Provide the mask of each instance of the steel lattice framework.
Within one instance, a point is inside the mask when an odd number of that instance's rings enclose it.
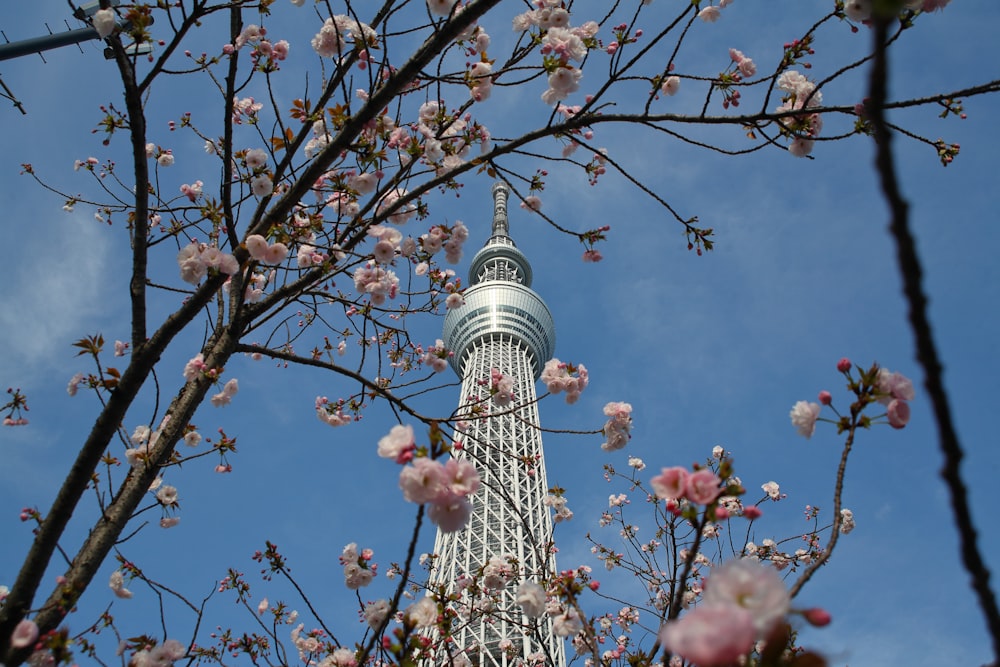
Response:
[[[452,352],[451,366],[463,379],[458,418],[469,421],[460,455],[475,460],[483,484],[472,500],[473,508],[467,528],[454,533],[438,533],[434,550],[437,555],[430,586],[455,596],[456,619],[451,628],[454,641],[448,645],[482,667],[510,667],[541,662],[556,667],[566,665],[563,639],[553,636],[551,620],[545,617],[533,620],[524,615],[515,600],[518,585],[526,579],[539,581],[555,571],[552,550],[552,519],[545,501],[548,491],[534,384],[554,350],[555,330],[551,314],[542,299],[530,288],[532,275],[530,264],[508,235],[507,186],[501,182],[493,186],[494,212],[491,237],[473,259],[464,305],[447,313],[443,339]],[[462,577],[480,577],[486,564],[495,556],[510,564],[514,580],[496,590],[468,589],[458,594],[455,583]],[[514,379],[514,400],[508,407],[499,407],[490,401],[487,381],[493,369]],[[447,664],[448,656],[438,655],[435,664]]]

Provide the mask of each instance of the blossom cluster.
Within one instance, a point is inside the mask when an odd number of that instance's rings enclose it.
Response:
[[[333,58],[343,57],[350,49],[351,45],[360,48],[377,45],[377,32],[366,24],[355,20],[345,15],[337,15],[327,19],[322,27],[311,42],[313,48],[319,56]]]
[[[345,403],[342,399],[335,403],[331,403],[327,397],[323,397],[317,396],[315,403],[315,408],[318,419],[331,426],[337,427],[350,423],[351,417],[345,414],[343,410]]]
[[[609,402],[603,409],[605,415],[609,417],[602,430],[607,441],[601,446],[604,451],[613,451],[623,448],[631,437],[632,420],[631,415],[632,407],[629,403],[619,402]]]
[[[469,460],[450,458],[443,464],[437,460],[419,456],[401,471],[399,481],[405,499],[416,504],[427,504],[427,516],[443,532],[454,532],[464,527],[471,513],[471,504],[468,497],[478,490],[481,482],[479,474],[474,465]]]
[[[343,567],[346,588],[353,590],[369,585],[377,572],[377,565],[371,562],[374,552],[370,549],[364,549],[359,552],[356,543],[350,543],[344,547],[339,561]]]
[[[399,287],[399,280],[395,272],[377,265],[374,260],[370,260],[356,270],[353,277],[356,289],[361,293],[368,295],[373,305],[380,306],[388,299],[395,298]]]
[[[734,664],[752,651],[757,640],[764,639],[777,624],[783,621],[790,608],[790,596],[775,569],[750,559],[731,560],[715,568],[704,582],[701,602],[678,619],[665,624],[660,632],[660,640],[667,650],[702,667],[721,667]]]
[[[231,254],[222,252],[218,247],[196,242],[192,242],[179,251],[177,258],[182,280],[196,286],[206,275],[210,271],[233,276],[239,269],[239,264]]]
[[[453,356],[453,352],[446,348],[443,340],[437,339],[435,345],[429,347],[424,351],[420,357],[421,363],[429,367],[435,372],[439,373],[444,371],[447,367],[449,359]],[[419,355],[422,351],[418,348],[417,352]]]
[[[799,72],[794,70],[787,70],[778,77],[777,87],[786,93],[782,99],[783,103],[775,110],[779,113],[802,110],[803,113],[785,117],[780,121],[787,132],[792,138],[787,150],[796,157],[803,157],[811,153],[816,138],[822,128],[822,117],[817,113],[811,113],[805,110],[822,106],[822,93],[817,89],[816,85]]]
[[[566,3],[561,0],[535,0],[533,9],[516,16],[513,22],[514,30],[523,32],[536,27],[543,35],[541,53],[545,57],[544,66],[548,74],[548,88],[541,96],[544,104],[551,104],[564,99],[578,90],[583,75],[582,70],[571,64],[571,61],[582,62],[586,57],[590,45],[596,43],[595,38],[600,26],[593,20],[576,27],[570,27],[570,16]]]
[[[876,379],[877,401],[881,404],[886,406],[886,415],[890,426],[896,429],[903,429],[910,420],[910,409],[908,401],[914,400],[915,392],[911,380],[897,372],[891,372],[884,368],[880,368]]]
[[[574,365],[562,362],[557,358],[553,358],[545,364],[540,378],[550,393],[555,394],[566,392],[566,403],[571,404],[576,402],[582,392],[587,386],[589,381],[587,369],[583,364]]]
[[[510,405],[514,399],[514,377],[503,374],[498,369],[492,368],[489,382],[490,392],[494,404],[498,407],[504,408]]]
[[[695,504],[706,505],[710,504],[718,498],[722,492],[721,480],[715,472],[708,468],[702,468],[690,473],[686,468],[678,467],[664,467],[659,475],[651,479],[651,484],[657,496],[662,499],[678,501],[686,499]]]
[[[269,244],[263,235],[255,234],[247,237],[245,243],[248,251],[253,259],[263,264],[270,265],[277,265],[284,262],[289,252],[288,247],[282,243]]]
[[[443,464],[438,460],[423,456],[419,456],[412,425],[395,425],[388,434],[379,440],[377,452],[380,457],[393,460],[405,466],[400,472],[399,485],[406,500],[418,504],[426,504],[428,517],[444,532],[453,532],[463,528],[471,512],[471,504],[467,498],[479,489],[481,482],[480,476],[473,463],[465,459],[450,458]]]

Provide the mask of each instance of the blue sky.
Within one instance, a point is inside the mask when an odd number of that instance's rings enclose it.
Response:
[[[545,436],[549,482],[564,487],[577,517],[556,529],[562,567],[596,563],[585,541],[614,489],[601,480],[602,463],[623,467],[629,454],[645,459],[650,477],[660,467],[701,461],[717,443],[733,452],[740,477],[751,491],[773,479],[789,498],[769,506],[756,538],[787,536],[806,529],[800,510],[807,504],[829,507],[840,440],[828,427],[807,441],[796,435],[786,415],[793,404],[828,388],[841,406],[847,401],[834,363],[844,355],[864,365],[876,360],[913,378],[918,390],[911,424],[901,433],[882,427],[862,435],[853,455],[844,499],[859,525],[798,600],[830,609],[835,624],[801,636],[840,665],[987,663],[990,648],[959,562],[931,414],[923,392],[872,160],[872,144],[864,138],[818,144],[810,161],[773,150],[734,159],[659,136],[600,126],[594,139],[681,211],[716,229],[717,249],[702,258],[686,250],[679,225],[622,179],[610,173],[592,188],[580,174],[550,167],[543,208],[559,225],[576,230],[612,225],[601,264],[581,264],[579,245],[512,205],[511,233],[533,264],[536,288],[554,312],[558,358],[587,364],[592,384],[575,407],[550,398],[539,408],[546,428],[599,429],[605,402],[624,399],[634,405],[635,431],[625,452],[602,453],[600,437]],[[10,583],[28,545],[29,529],[17,519],[21,506],[47,507],[95,411],[93,397],[65,395],[68,377],[86,368],[69,344],[100,330],[107,340],[127,337],[127,245],[123,228],[95,222],[91,207],[62,212],[62,202],[17,173],[29,161],[50,181],[75,192],[91,187],[72,167],[74,159],[111,156],[91,130],[100,118],[98,105],[118,98],[113,69],[90,44],[1,64],[0,75],[29,112],[6,108],[0,171],[8,304],[0,313],[0,383],[29,393],[31,427],[0,430],[0,583]],[[151,575],[200,600],[231,564],[256,581],[250,556],[267,538],[279,544],[331,623],[351,640],[355,613],[341,583],[336,557],[348,541],[374,547],[383,569],[402,556],[415,508],[401,500],[394,465],[375,457],[375,442],[394,422],[386,409],[372,409],[360,423],[334,431],[314,420],[311,403],[317,394],[338,396],[337,380],[316,373],[239,360],[227,368],[242,384],[233,406],[197,415],[205,434],[220,427],[240,439],[232,476],[218,476],[207,458],[174,473],[182,503],[181,524],[170,531],[149,527],[123,549]],[[1000,459],[992,419],[1000,374],[997,247],[997,99],[966,99],[967,120],[941,120],[932,108],[893,112],[891,120],[963,147],[955,163],[943,169],[927,146],[897,139],[894,147],[925,271],[925,285],[954,415],[967,455],[963,467],[986,561],[997,570],[1000,539],[989,517]],[[890,88],[897,99],[957,89],[997,76],[979,45],[991,43],[1000,8],[988,0],[968,0],[922,20],[899,42]],[[780,9],[747,0],[729,6],[718,24],[699,24],[677,67],[708,73],[725,67],[726,48],[740,48],[766,70],[808,15],[828,10],[832,2],[787,3]],[[152,141],[175,147],[177,184],[199,177],[200,143],[166,130],[166,120],[200,108],[196,94],[179,86],[151,101]],[[468,177],[461,193],[431,196],[432,224],[461,218],[472,230],[466,261],[489,234],[489,181]],[[500,89],[480,113],[499,137],[545,121],[540,81],[518,90]],[[39,35],[67,17],[65,3],[49,0],[1,12],[0,24],[10,41]],[[843,26],[821,33],[811,75],[818,78],[867,46],[866,28],[856,35]],[[274,23],[306,67],[316,18],[279,0]],[[131,632],[161,632],[151,592],[136,588],[136,599],[114,605]],[[198,331],[165,356],[160,374],[166,396],[175,392],[181,366],[198,349]],[[69,623],[74,631],[112,600],[104,583],[108,566]],[[824,90],[827,104],[852,104],[865,94],[861,77]],[[659,101],[659,109],[697,110],[704,95],[687,84],[676,97]],[[247,624],[221,596],[209,605],[208,624]],[[445,414],[457,404],[458,385],[432,393],[421,405]],[[485,23],[499,48],[511,39],[507,9]],[[297,96],[302,77],[289,76],[275,89],[284,100]],[[170,619],[169,632],[186,637],[191,618],[180,613]],[[417,324],[418,337],[433,344],[440,320]],[[736,128],[722,131],[726,146],[746,146]],[[255,598],[284,596],[255,582]],[[364,595],[371,600],[389,589],[383,579]],[[525,158],[517,163],[528,172],[546,166]],[[610,579],[608,586],[627,594],[629,582]],[[172,257],[163,257],[162,276],[173,276]],[[79,511],[78,537],[93,506]],[[176,304],[167,298],[156,307],[163,314]],[[421,540],[429,551],[434,535],[427,529]]]

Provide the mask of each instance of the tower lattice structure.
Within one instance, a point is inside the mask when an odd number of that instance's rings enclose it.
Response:
[[[492,235],[472,260],[463,306],[448,311],[444,326],[444,342],[453,353],[451,364],[463,381],[457,417],[468,422],[459,456],[469,457],[477,466],[483,484],[472,499],[471,517],[465,529],[450,533],[438,532],[435,544],[436,563],[431,575],[431,586],[456,596],[456,582],[463,577],[481,577],[489,561],[508,563],[513,579],[497,589],[457,595],[461,609],[452,627],[453,649],[464,650],[471,663],[485,667],[510,667],[541,662],[556,667],[566,665],[564,641],[552,634],[552,622],[546,615],[534,620],[524,615],[515,598],[520,583],[526,580],[538,581],[556,568],[552,551],[552,519],[546,501],[548,489],[537,408],[535,384],[546,361],[554,356],[555,332],[552,316],[544,301],[531,289],[532,268],[510,236],[507,211],[508,187],[500,181],[493,186]],[[513,402],[502,408],[488,398],[489,380],[495,371],[513,379]]]

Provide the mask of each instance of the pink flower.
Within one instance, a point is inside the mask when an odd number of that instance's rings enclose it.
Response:
[[[454,292],[449,294],[445,301],[446,308],[450,310],[464,305],[464,299],[462,295],[458,292]]]
[[[181,517],[163,517],[159,523],[160,527],[165,529],[175,527],[179,522]]]
[[[758,638],[763,638],[788,612],[790,605],[790,597],[782,579],[775,568],[751,559],[738,559],[729,561],[713,569],[704,586],[703,605],[725,604],[741,607],[751,614],[753,624]]]
[[[849,359],[845,357],[840,359],[837,364],[837,370],[843,373],[846,373],[850,371],[852,367],[852,363]]]
[[[411,451],[416,448],[413,428],[409,425],[394,425],[388,434],[379,440],[378,445],[378,456],[390,459],[397,460],[404,451]]]
[[[586,367],[582,364],[574,365],[561,362],[558,358],[553,358],[545,364],[540,378],[551,394],[557,394],[566,391],[566,402],[571,405],[577,401],[582,391],[588,386],[589,376]]]
[[[794,406],[790,413],[790,417],[793,425],[797,428],[799,434],[807,438],[811,437],[815,430],[815,425],[821,410],[820,404],[803,401],[798,401]]]
[[[880,403],[887,405],[895,399],[906,401],[914,400],[915,392],[910,379],[897,372],[891,372],[884,368],[880,368],[876,380],[877,388],[880,395],[878,399]]]
[[[273,193],[273,183],[270,177],[264,174],[251,178],[251,188],[254,195],[258,197],[266,197]]]
[[[652,479],[651,484],[657,497],[664,499],[679,499],[684,497],[687,489],[687,479],[689,475],[687,469],[680,467],[672,467],[668,468],[663,468],[660,474]]]
[[[203,356],[200,352],[186,364],[182,374],[185,380],[189,382],[193,381],[199,377],[206,368]]]
[[[133,597],[133,593],[124,587],[124,576],[121,571],[117,570],[111,574],[109,580],[109,586],[116,596],[123,599],[130,599]]]
[[[825,390],[819,391],[818,399],[821,404],[828,406],[832,404],[832,396],[830,392]]]
[[[673,96],[678,92],[680,84],[680,78],[676,76],[667,76],[661,85],[661,91],[668,96]]]
[[[632,408],[631,404],[620,402],[609,402],[604,408],[604,414],[610,417],[602,430],[607,440],[601,447],[606,451],[618,450],[625,446],[630,438],[630,432],[632,425],[632,419],[630,415]]]
[[[443,476],[443,481],[452,494],[460,496],[467,496],[475,493],[480,487],[481,479],[475,466],[470,460],[453,458],[448,460],[444,467]]]
[[[540,211],[542,206],[541,200],[538,196],[530,195],[525,197],[521,204],[521,208],[534,212]]]
[[[600,261],[603,259],[603,255],[598,251],[593,249],[589,249],[584,252],[582,258],[584,262],[590,262],[595,263]]]
[[[800,137],[796,137],[788,144],[788,152],[795,157],[805,157],[811,153],[815,142],[813,140]]]
[[[524,581],[520,586],[517,591],[516,601],[526,616],[530,618],[537,618],[541,616],[545,613],[546,598],[546,592],[540,585],[532,581]]]
[[[719,477],[711,470],[704,468],[687,476],[685,487],[685,496],[692,502],[698,504],[707,505],[715,501],[721,492]]]
[[[446,533],[458,531],[465,527],[471,513],[471,503],[464,497],[450,495],[431,504],[427,510],[428,518],[438,526],[439,530]]]
[[[289,253],[289,249],[283,243],[275,243],[267,248],[264,259],[262,263],[270,265],[277,265],[283,263]]]
[[[549,87],[542,95],[542,99],[545,104],[551,104],[564,99],[570,94],[578,90],[583,74],[581,70],[569,66],[565,66],[557,69],[549,75],[548,80]]]
[[[444,470],[442,464],[428,458],[422,457],[414,460],[412,465],[402,468],[399,479],[399,485],[406,500],[418,504],[433,502],[444,493]]]
[[[237,394],[239,388],[237,378],[232,378],[224,386],[222,391],[212,396],[210,400],[211,404],[215,407],[221,407],[230,404],[233,396]]]
[[[187,197],[193,203],[202,194],[203,182],[199,180],[192,184],[184,184],[180,186],[181,193]]]
[[[10,639],[10,644],[12,648],[26,648],[34,645],[38,637],[39,630],[35,622],[27,619],[23,619],[18,623],[13,632]]]
[[[266,254],[268,246],[266,239],[261,235],[256,234],[246,237],[245,244],[252,258],[258,261],[262,261]]]
[[[719,8],[715,6],[707,6],[698,12],[698,18],[709,23],[714,23],[722,16]]]
[[[177,489],[173,486],[169,485],[161,485],[156,493],[157,500],[163,505],[168,507],[171,506],[176,505],[178,497]]]
[[[905,427],[910,419],[910,407],[906,401],[898,399],[894,399],[889,404],[887,410],[887,417],[890,425],[896,429],[901,429]]]
[[[248,150],[244,158],[248,167],[253,170],[266,166],[268,159],[268,154],[262,149],[257,148]]]
[[[457,0],[427,0],[427,7],[431,14],[439,16],[448,16],[451,12]]]
[[[666,623],[660,632],[660,640],[665,648],[700,667],[727,667],[752,650],[756,635],[752,618],[749,612],[739,606],[728,604],[701,604],[685,614],[680,619]]]

